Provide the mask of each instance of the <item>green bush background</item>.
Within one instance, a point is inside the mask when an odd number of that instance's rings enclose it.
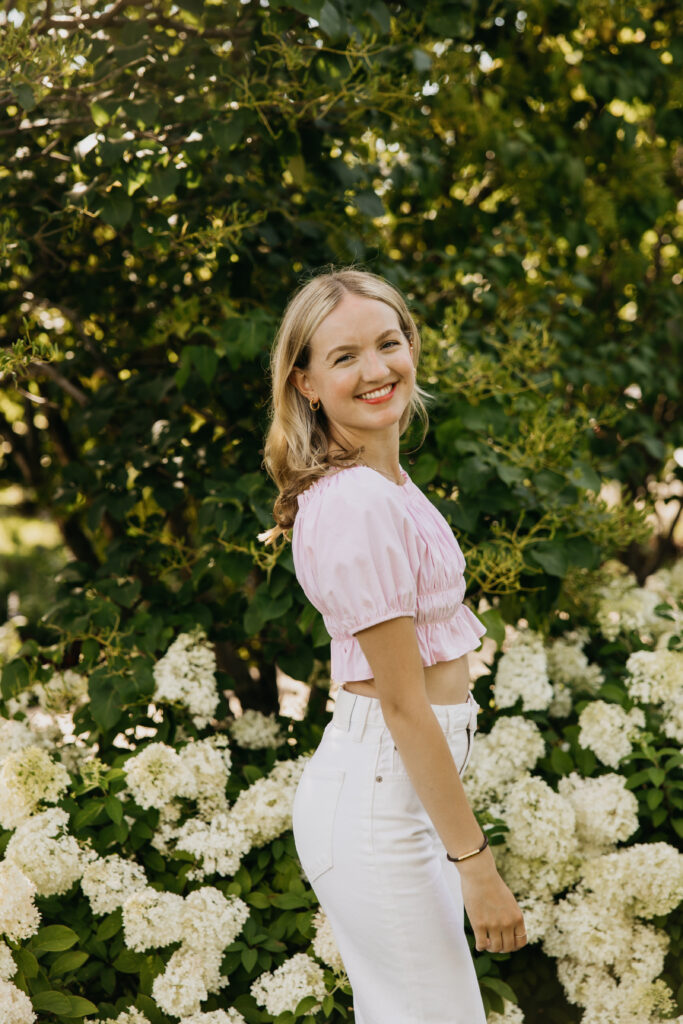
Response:
[[[561,608],[577,612],[578,596],[607,557],[618,556],[643,578],[676,556],[675,517],[649,540],[646,519],[659,485],[675,503],[673,452],[683,445],[677,383],[681,358],[680,245],[680,41],[670,3],[400,3],[303,0],[295,4],[168,2],[106,5],[97,0],[75,15],[60,4],[15,3],[0,38],[0,372],[0,464],[11,508],[0,580],[0,611],[20,610],[23,647],[2,669],[3,699],[69,666],[89,676],[90,698],[75,722],[114,767],[114,737],[145,723],[154,663],[177,633],[203,625],[217,648],[219,688],[266,712],[277,708],[276,667],[314,684],[308,719],[294,728],[300,750],[310,749],[319,734],[326,695],[327,637],[320,618],[293,583],[291,551],[263,549],[254,536],[272,523],[273,487],[260,466],[266,419],[268,354],[279,316],[294,287],[320,267],[353,263],[385,276],[404,291],[423,333],[422,384],[435,395],[431,431],[419,450],[416,430],[404,439],[402,461],[455,528],[468,561],[470,603],[488,602],[483,616],[494,638],[520,617],[549,633]],[[298,894],[303,906],[268,916],[269,936],[305,945],[308,905],[288,837],[250,862],[241,888]],[[38,554],[23,524],[37,520],[59,532]],[[133,852],[132,841],[114,818],[105,840]],[[86,977],[76,972],[63,988],[92,999]],[[54,920],[90,912],[57,900]],[[173,742],[175,719],[169,710],[157,736]],[[613,504],[599,495],[608,480],[621,497]],[[170,888],[176,870],[149,865]],[[230,715],[225,697],[216,717]]]

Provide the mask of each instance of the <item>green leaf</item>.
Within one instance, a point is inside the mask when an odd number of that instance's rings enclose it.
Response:
[[[323,32],[332,40],[339,39],[345,26],[345,20],[337,9],[330,0],[325,0],[317,19]]]
[[[646,769],[648,777],[655,787],[660,787],[666,778],[666,773],[664,769],[656,767]]]
[[[96,101],[90,104],[90,111],[92,119],[96,127],[103,127],[108,123],[111,118],[110,112],[103,106]]]
[[[57,976],[77,969],[89,959],[89,954],[81,950],[74,950],[61,954],[49,967],[49,976]]]
[[[568,752],[563,750],[558,746],[553,746],[550,755],[550,759],[553,770],[559,775],[568,775],[575,767],[572,757]]]
[[[218,357],[214,349],[208,346],[191,346],[190,349],[193,363],[204,382],[208,386],[211,384],[215,377],[219,362]]]
[[[26,111],[33,110],[36,105],[36,99],[32,87],[27,83],[21,83],[10,86],[10,90],[21,107]]]
[[[180,172],[173,164],[166,167],[158,167],[153,170],[148,179],[143,182],[144,187],[150,196],[156,197],[162,202],[174,194],[181,177]]]
[[[141,953],[137,953],[128,949],[124,949],[113,962],[113,967],[117,970],[123,973],[138,973],[140,969],[145,962],[145,955]]]
[[[39,964],[37,959],[27,948],[21,948],[14,950],[12,954],[16,964],[23,973],[25,977],[29,979],[37,977],[39,970]]]
[[[503,645],[505,638],[505,624],[500,613],[497,609],[493,608],[477,614],[477,618],[481,620],[487,631],[487,636],[493,640],[499,648]]]
[[[62,951],[68,949],[78,941],[78,936],[76,932],[67,926],[54,924],[46,926],[40,929],[36,935],[32,938],[31,943],[33,949],[43,951]]]
[[[253,948],[246,948],[242,951],[241,958],[242,964],[247,972],[251,972],[256,964],[258,957],[258,950]]]
[[[661,789],[652,789],[647,792],[646,797],[646,802],[650,810],[653,810],[661,804],[664,798],[664,791]]]
[[[87,999],[79,996],[68,995],[70,1006],[68,1012],[63,1012],[62,1015],[69,1018],[81,1018],[89,1014],[98,1012],[98,1007],[93,1003]]]
[[[105,941],[113,937],[122,927],[122,913],[121,908],[119,908],[107,916],[99,925],[96,932],[96,938],[101,941]]]
[[[131,218],[133,210],[133,201],[120,189],[116,189],[111,191],[103,201],[99,213],[100,217],[104,222],[117,229],[123,228]]]
[[[288,910],[305,908],[309,906],[309,900],[293,893],[282,893],[274,896],[272,900],[273,905],[280,909]]]
[[[97,798],[92,798],[85,803],[74,815],[72,819],[73,827],[76,831],[88,827],[93,824],[104,810],[104,800]]]
[[[499,995],[505,1000],[517,1005],[517,997],[513,989],[506,983],[499,978],[488,975],[479,978],[479,982],[481,986],[491,989]]]
[[[439,461],[433,454],[425,453],[419,457],[410,474],[413,481],[417,486],[422,486],[432,481],[436,475],[439,469]]]
[[[432,66],[432,61],[430,55],[423,50],[415,47],[412,51],[412,59],[414,69],[419,72],[425,72],[430,70]]]
[[[18,696],[29,685],[29,671],[27,663],[21,659],[15,659],[3,665],[2,672],[2,681],[0,685],[2,696],[5,700]]]
[[[528,553],[531,561],[539,565],[549,575],[564,578],[568,569],[568,563],[567,554],[563,543],[558,541],[548,541],[530,547]]]
[[[105,804],[105,810],[112,821],[117,824],[121,823],[123,819],[123,806],[120,800],[111,794],[106,797]]]
[[[41,992],[33,993],[31,999],[34,1010],[48,1012],[60,1015],[67,1015],[71,1008],[71,1002],[69,996],[55,990],[46,990]]]

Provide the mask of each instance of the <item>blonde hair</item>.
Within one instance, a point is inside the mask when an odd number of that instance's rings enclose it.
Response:
[[[265,440],[263,466],[274,481],[279,491],[272,510],[277,526],[257,536],[269,545],[293,526],[298,506],[296,496],[333,467],[346,467],[361,463],[362,447],[331,453],[325,410],[312,411],[308,401],[288,379],[294,367],[308,368],[311,354],[310,340],[325,317],[333,311],[347,292],[384,302],[396,312],[402,332],[412,346],[413,364],[417,366],[421,346],[419,332],[401,292],[383,278],[370,272],[346,267],[316,275],[297,290],[288,302],[277,332],[270,357],[271,398],[269,408],[269,425]],[[423,423],[422,444],[428,428],[428,416],[424,400],[433,397],[416,384],[410,400],[399,421],[399,433],[403,436],[416,413]]]

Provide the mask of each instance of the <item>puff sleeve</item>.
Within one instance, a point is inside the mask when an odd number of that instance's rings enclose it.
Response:
[[[341,472],[325,481],[326,485],[301,508],[296,518],[293,537],[293,555],[297,577],[310,601],[322,614],[328,631],[333,639],[339,639],[391,618],[415,615],[417,607],[417,571],[419,556],[413,524],[394,485],[371,472],[365,473]]]

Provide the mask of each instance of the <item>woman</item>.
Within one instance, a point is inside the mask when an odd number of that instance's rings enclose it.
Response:
[[[478,646],[485,628],[463,604],[465,560],[448,524],[399,465],[399,440],[416,411],[426,420],[422,391],[415,381],[421,339],[404,299],[392,285],[372,273],[345,269],[314,277],[294,295],[285,311],[272,354],[272,415],[263,462],[280,490],[274,509],[277,526],[260,537],[268,542],[291,527],[294,568],[305,594],[321,612],[331,637],[331,676],[339,685],[333,716],[299,783],[293,809],[294,836],[301,864],[330,922],[353,989],[356,1024],[485,1024],[485,1013],[463,924],[465,907],[480,951],[511,952],[527,943],[521,911],[496,869],[491,851],[466,799],[461,779],[471,754],[478,705],[470,692],[467,652]]]

